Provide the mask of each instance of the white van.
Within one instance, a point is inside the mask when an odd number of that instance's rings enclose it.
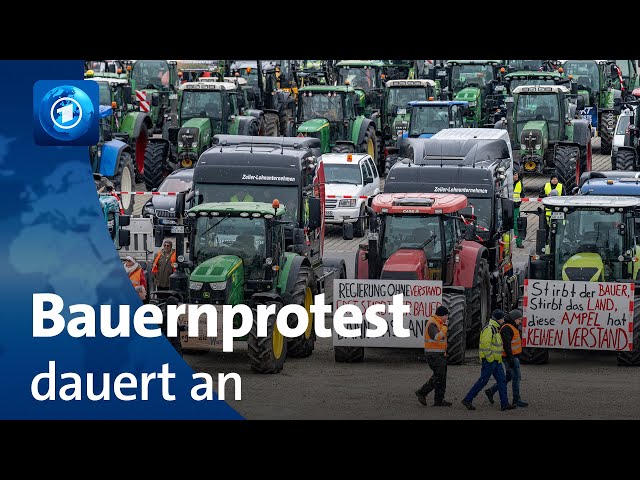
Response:
[[[324,165],[325,187],[325,223],[330,224],[353,224],[353,235],[360,237],[364,236],[366,228],[366,215],[365,208],[370,198],[381,192],[381,181],[375,163],[368,154],[333,153],[322,155],[319,160]],[[348,232],[343,232],[343,237],[347,239],[351,238],[350,232],[351,228],[347,228]]]
[[[619,147],[624,145],[625,136],[626,130],[629,125],[631,116],[633,112],[628,108],[622,111],[618,117],[613,138],[611,155],[612,167],[615,171],[616,168],[615,163],[615,156]],[[632,107],[634,111],[636,107]]]

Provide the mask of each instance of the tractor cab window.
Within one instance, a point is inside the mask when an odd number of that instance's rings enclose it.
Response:
[[[341,67],[338,72],[338,84],[343,86],[348,79],[350,87],[361,89],[367,92],[373,89],[380,88],[379,77],[377,74],[377,69],[373,67],[348,67]]]
[[[453,65],[452,70],[452,79],[454,92],[467,87],[474,87],[482,88],[494,79],[494,67],[491,65]]]
[[[111,95],[111,88],[109,84],[105,82],[97,82],[99,89],[99,105],[110,106],[112,102]]]
[[[624,269],[627,265],[618,259],[624,252],[624,236],[619,234],[619,225],[624,221],[621,213],[617,212],[613,214],[603,210],[576,210],[576,211],[564,213],[564,218],[552,219],[552,226],[556,229],[554,248],[557,280],[590,281],[612,281],[617,278],[625,278]]]
[[[555,141],[560,140],[559,136],[560,128],[560,106],[559,102],[560,98],[559,94],[550,93],[546,94],[520,94],[517,101],[516,114],[517,138],[520,138],[523,130],[528,122],[533,121],[546,121],[549,135],[549,141]]]
[[[437,261],[441,259],[442,252],[441,239],[441,227],[440,218],[436,216],[399,215],[387,216],[382,242],[382,262],[386,261],[391,255],[400,249],[421,249],[425,252],[427,259]]]
[[[418,137],[423,134],[434,134],[449,127],[449,111],[447,106],[433,106],[429,107],[414,107],[410,118],[409,137]]]
[[[539,60],[508,60],[507,62],[510,69],[514,70],[535,71],[540,71],[545,61]]]
[[[344,110],[342,100],[342,95],[335,92],[306,92],[302,97],[302,121],[305,121],[317,118],[324,118],[331,122],[336,122],[341,121],[344,117]]]
[[[140,60],[135,63],[132,70],[131,76],[135,83],[137,89],[151,88],[160,89],[163,87],[168,87],[170,82],[169,66],[167,62],[163,60]]]
[[[616,131],[616,135],[624,135],[626,132],[626,130],[630,123],[631,116],[629,115],[620,115],[619,118]]]
[[[579,87],[581,86],[591,92],[596,92],[600,90],[600,80],[598,67],[594,61],[575,61],[567,61],[564,65],[564,71],[567,76],[572,74],[573,78],[573,81],[577,83]]]
[[[205,90],[201,90],[195,91],[185,90],[182,95],[180,117],[183,123],[186,119],[195,118],[209,118],[221,120],[222,116],[221,91]]]
[[[426,88],[420,87],[415,87],[411,88],[392,88],[388,90],[387,108],[390,113],[393,106],[406,109],[408,108],[407,104],[411,101],[423,101],[428,99]]]
[[[261,269],[265,255],[265,220],[261,218],[245,218],[237,216],[202,216],[197,219],[194,250],[196,264],[200,264],[208,259],[221,255],[235,255],[242,259],[245,270],[245,275],[250,276],[251,270]]]

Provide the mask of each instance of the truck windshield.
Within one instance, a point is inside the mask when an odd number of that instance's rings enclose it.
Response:
[[[332,184],[349,184],[362,185],[363,181],[362,176],[361,169],[358,164],[330,164],[324,163],[324,167],[325,183]]]
[[[131,75],[137,89],[153,88],[160,89],[163,87],[168,87],[170,83],[169,67],[167,62],[164,60],[139,60],[134,64]]]
[[[390,111],[393,106],[400,108],[408,108],[407,105],[409,101],[424,101],[428,100],[428,94],[426,89],[422,87],[415,87],[411,88],[407,87],[408,88],[393,88],[389,89],[388,94],[387,106]]]
[[[99,87],[99,105],[110,106],[112,102],[111,97],[111,88],[107,82],[97,82]]]
[[[436,216],[400,215],[390,215],[386,217],[383,239],[382,240],[382,261],[386,260],[394,253],[400,249],[405,248],[414,249],[418,247],[435,235],[435,238],[423,248],[428,259],[440,259],[442,254],[441,241],[441,226],[440,217]]]
[[[334,95],[335,91],[328,94],[317,92],[305,92],[304,96],[299,97],[299,102],[302,101],[302,121],[305,121],[317,118],[324,118],[331,122],[341,121],[344,117],[343,103],[342,102],[343,98],[342,94]]]
[[[180,117],[183,122],[187,119],[196,117],[205,118],[210,118],[218,120],[222,119],[222,111],[221,104],[222,100],[220,91],[183,91],[180,110]]]
[[[235,255],[243,259],[245,269],[261,268],[265,255],[265,220],[261,218],[246,218],[234,216],[201,217],[197,219],[194,247],[194,258],[197,265],[208,259],[221,255]]]
[[[417,137],[423,134],[434,134],[449,127],[449,111],[447,106],[433,106],[431,107],[416,107],[412,108],[409,131],[409,137]]]
[[[604,274],[604,281],[611,281],[617,278],[624,278],[623,271],[624,263],[617,259],[624,253],[624,236],[620,235],[618,228],[623,221],[622,213],[617,212],[613,214],[602,210],[578,210],[562,214],[565,218],[552,219],[556,226],[554,261],[556,265],[556,279],[562,280],[564,270],[566,278],[563,280],[578,280],[587,281],[591,279],[602,269]]]
[[[271,185],[233,184],[205,184],[201,183],[196,185],[195,189],[203,195],[203,203],[214,202],[263,202],[271,205],[274,199],[278,199],[281,205],[286,206],[286,212],[283,218],[292,222],[296,222],[298,213],[298,188],[293,186]]]
[[[339,77],[338,82],[339,85],[344,85],[348,79],[350,87],[361,89],[367,92],[374,88],[378,88],[377,75],[376,76],[377,68],[371,67],[341,67],[338,72]]]

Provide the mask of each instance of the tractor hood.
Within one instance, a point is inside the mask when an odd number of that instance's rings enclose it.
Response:
[[[478,102],[480,98],[481,92],[480,88],[474,87],[466,87],[461,90],[455,97],[455,101],[467,101],[470,103],[469,106],[471,109],[477,105],[472,102]]]
[[[298,127],[298,132],[310,133],[319,131],[323,128],[328,128],[329,124],[328,120],[323,118],[316,118],[311,120],[306,121]]]
[[[197,128],[201,130],[209,126],[210,126],[210,121],[208,118],[200,117],[201,118],[195,117],[197,118],[191,118],[182,124],[182,127],[185,128],[189,127],[192,128]]]
[[[573,255],[562,267],[562,280],[567,281],[604,281],[604,267],[602,259],[599,254],[595,253],[585,252]]]
[[[423,250],[411,249],[400,249],[392,254],[387,260],[383,266],[381,279],[413,279],[415,280],[424,279],[423,273],[427,264],[427,259]]]
[[[239,257],[232,255],[222,255],[208,259],[197,266],[190,276],[190,280],[194,282],[222,282],[226,280],[230,274],[242,265],[242,261]]]
[[[325,186],[325,195],[348,196],[359,195],[360,191],[363,187],[362,185],[346,184],[336,184],[326,183]]]
[[[531,149],[540,150],[540,147],[536,149],[536,145],[541,145],[541,149],[546,149],[548,141],[548,126],[545,120],[526,121],[523,128],[520,139],[521,141],[521,145],[525,145],[527,149]]]

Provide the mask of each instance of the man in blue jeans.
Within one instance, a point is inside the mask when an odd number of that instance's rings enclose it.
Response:
[[[501,326],[500,331],[503,343],[503,359],[506,364],[507,369],[506,374],[506,383],[512,382],[513,399],[512,404],[518,407],[527,407],[528,403],[521,400],[520,391],[521,374],[519,357],[522,352],[522,343],[520,329],[523,315],[520,310],[516,309],[508,313],[505,318],[505,323]],[[493,395],[498,391],[498,385],[497,383],[485,391],[490,403],[494,403]]]
[[[479,354],[482,364],[480,377],[461,402],[467,409],[472,410],[477,409],[471,404],[476,395],[487,385],[492,375],[497,382],[501,403],[501,411],[510,410],[516,408],[508,402],[505,374],[502,364],[503,343],[500,331],[500,327],[504,322],[505,313],[501,310],[497,309],[492,314],[489,322],[482,330],[480,335]]]

